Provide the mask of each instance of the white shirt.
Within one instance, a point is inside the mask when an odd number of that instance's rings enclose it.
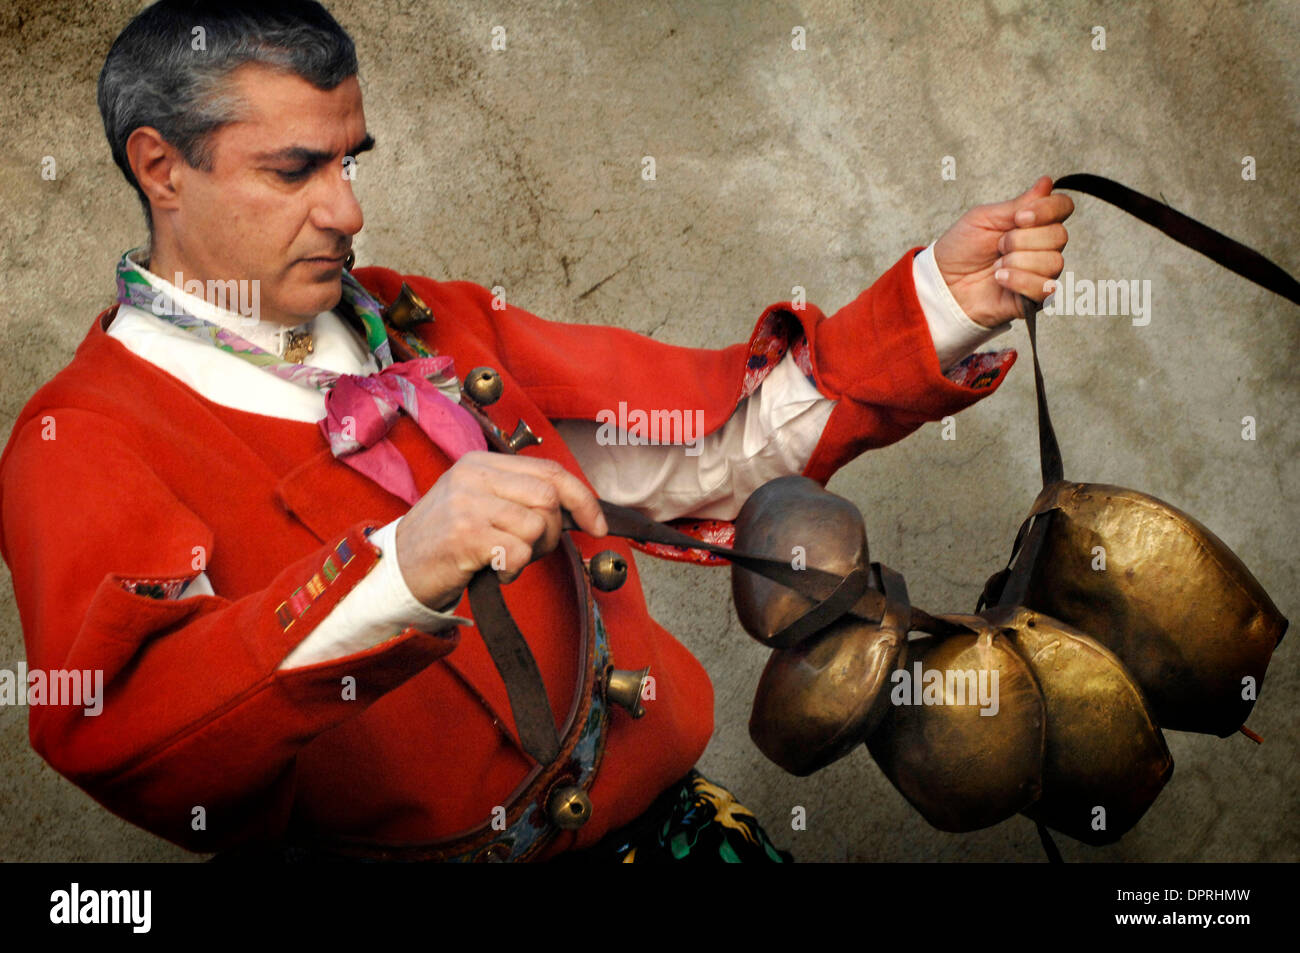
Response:
[[[682,516],[733,518],[756,487],[780,475],[803,472],[836,403],[820,394],[787,354],[719,430],[701,440],[698,455],[687,455],[677,446],[605,446],[596,441],[597,423],[585,421],[556,421],[557,429],[600,498],[639,509],[659,521]],[[290,382],[217,348],[158,316],[123,303],[107,332],[138,356],[167,372],[213,403],[257,414],[314,423],[325,417],[324,395],[314,388]],[[398,519],[375,531],[369,538],[382,554],[376,565],[281,663],[281,669],[313,664],[365,650],[411,626],[431,633],[468,620],[423,606],[409,590],[396,560],[381,557],[394,550]],[[915,285],[943,371],[1006,328],[987,329],[970,320],[953,298],[933,259],[933,243],[912,260]],[[352,328],[333,312],[325,312],[301,326],[313,330],[313,352],[301,363],[343,373],[368,374],[379,371],[373,356]],[[258,346],[283,356],[285,327],[255,324],[184,291],[141,267],[143,276],[195,316],[227,328]],[[179,596],[215,594],[206,573],[200,573]]]

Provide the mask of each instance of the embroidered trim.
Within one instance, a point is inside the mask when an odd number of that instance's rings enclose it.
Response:
[[[735,528],[733,522],[714,519],[677,519],[668,523],[676,530],[707,543],[730,548],[734,547]],[[700,565],[729,565],[728,561],[704,550],[683,548],[659,543],[630,542],[633,547],[652,556],[673,561],[694,563]]]
[[[974,389],[986,389],[994,384],[1015,360],[1018,353],[1013,349],[1005,349],[997,351],[980,352],[969,355],[946,372],[944,376],[957,385]]]
[[[176,599],[183,590],[197,575],[185,577],[172,577],[149,579],[120,579],[120,586],[127,592],[144,597],[162,600]]]
[[[348,565],[355,557],[346,537],[338,543],[317,572],[301,587],[297,589],[283,602],[276,607],[275,613],[283,631],[287,631],[339,575],[342,569]]]
[[[751,339],[741,399],[748,398],[783,358],[788,351],[792,351],[795,362],[802,372],[811,379],[812,369],[810,348],[802,327],[796,318],[787,311],[777,310],[765,315]]]

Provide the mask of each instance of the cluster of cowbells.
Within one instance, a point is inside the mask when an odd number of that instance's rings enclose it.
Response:
[[[751,738],[769,759],[796,775],[809,775],[864,743],[887,777],[930,824],[943,831],[964,832],[991,826],[1019,813],[1088,844],[1112,843],[1135,825],[1168,781],[1174,767],[1161,728],[1229,736],[1244,725],[1271,657],[1288,624],[1253,575],[1222,541],[1192,517],[1151,496],[1115,486],[1057,481],[1043,490],[1031,514],[1054,514],[1018,605],[997,604],[1006,571],[989,580],[993,606],[977,614],[930,615],[910,607],[901,576],[869,559],[864,521],[856,506],[803,477],[771,481],[752,496],[736,521],[736,548],[777,558],[806,553],[807,565],[843,575],[869,567],[873,588],[885,594],[887,609],[877,623],[850,613],[793,647],[774,649],[757,688],[750,724]],[[764,644],[812,606],[812,599],[734,565],[733,591],[741,625]],[[921,671],[972,673],[997,687],[996,713],[970,699],[955,705],[950,679],[938,704],[900,704],[900,672],[915,673]]]

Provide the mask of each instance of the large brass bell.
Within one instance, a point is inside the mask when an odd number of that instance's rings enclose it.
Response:
[[[897,675],[889,696],[892,703],[883,723],[867,740],[869,750],[889,780],[932,826],[948,832],[965,832],[993,825],[1032,805],[1042,793],[1046,718],[1045,704],[1033,674],[1005,635],[979,616],[952,615],[938,618],[968,625],[976,632],[913,641],[908,645],[909,665]],[[979,704],[981,685],[997,706]]]
[[[787,476],[767,482],[750,495],[735,521],[735,548],[749,552],[811,566],[843,576],[868,566],[868,548],[863,516],[852,502],[829,492],[814,480],[800,476]],[[757,640],[769,645],[771,638],[814,606],[812,600],[780,584],[732,564],[732,590],[740,625]]]
[[[1046,537],[1021,601],[1090,635],[1115,653],[1137,680],[1161,727],[1227,736],[1238,730],[1249,714],[1272,653],[1289,625],[1247,566],[1215,535],[1189,515],[1152,496],[1117,486],[1059,481],[1045,488],[1033,510],[1050,516]]]
[[[879,626],[848,615],[794,648],[773,651],[758,683],[748,729],[755,744],[769,759],[793,774],[805,776],[848,754],[870,734],[889,711],[889,677],[906,660],[906,640],[910,613],[902,577],[874,563],[872,569],[890,576],[890,587],[883,587],[889,597],[884,618]]]
[[[1023,811],[1024,815],[1091,845],[1115,842],[1138,822],[1173,773],[1173,760],[1139,687],[1113,653],[1090,637],[1042,613],[1020,607],[998,607],[980,614],[1007,636],[1033,671],[1046,705],[1046,731],[1041,798]]]

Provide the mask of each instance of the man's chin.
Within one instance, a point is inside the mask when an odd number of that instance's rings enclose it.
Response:
[[[287,309],[292,315],[303,315],[301,321],[308,321],[323,312],[333,310],[342,298],[341,268],[338,273],[332,276],[326,276],[310,281],[301,295],[295,296],[292,309]]]

